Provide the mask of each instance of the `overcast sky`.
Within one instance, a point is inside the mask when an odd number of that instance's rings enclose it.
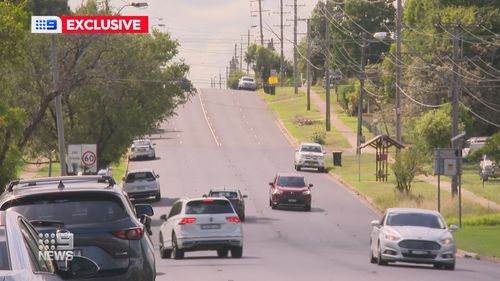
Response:
[[[250,11],[258,11],[258,3],[247,0],[145,0],[150,6],[143,8],[125,7],[122,11],[122,15],[148,15],[151,26],[161,23],[166,25],[159,30],[170,32],[173,38],[180,42],[180,55],[191,67],[190,78],[197,88],[210,87],[210,81],[212,77],[219,76],[219,70],[225,78],[226,67],[234,53],[234,44],[238,43],[237,56],[240,52],[240,41],[244,40],[243,53],[247,40],[247,33],[250,28],[251,42],[259,42],[259,28],[250,26],[259,24],[258,17],[251,17]],[[279,14],[280,0],[262,0],[263,13],[264,39],[268,40],[275,35],[266,29],[266,22],[278,35],[280,18]],[[284,24],[291,26],[285,27],[285,56],[291,60],[293,35],[293,22],[286,20]],[[298,7],[298,17],[303,18],[309,17],[311,12],[318,0],[297,0],[298,4],[303,6]],[[293,0],[283,0],[284,5],[285,19],[293,20],[293,15]],[[121,0],[110,0],[111,5],[117,10],[128,2]],[[70,7],[74,9],[80,5],[83,0],[69,0]],[[304,33],[306,29],[306,22],[299,22],[299,33]],[[274,38],[275,47],[278,52],[280,47],[278,39]],[[299,38],[306,35],[299,34]],[[246,63],[242,66],[246,70]]]

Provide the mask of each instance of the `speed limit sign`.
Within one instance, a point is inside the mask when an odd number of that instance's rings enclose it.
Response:
[[[97,160],[96,154],[92,151],[85,151],[82,155],[81,159],[84,166],[87,167],[92,167],[96,162],[96,158]]]

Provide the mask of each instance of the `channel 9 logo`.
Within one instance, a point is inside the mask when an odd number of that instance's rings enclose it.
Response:
[[[32,16],[31,25],[31,29],[32,33],[61,33],[62,31],[62,22],[60,18],[56,16]]]
[[[74,235],[68,231],[64,230],[59,230],[55,233],[39,233],[38,248],[39,248],[38,257],[41,260],[52,260],[59,261],[72,260],[74,255],[73,249],[74,245]]]

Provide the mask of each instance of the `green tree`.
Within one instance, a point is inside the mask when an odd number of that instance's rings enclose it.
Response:
[[[486,144],[477,151],[481,155],[485,154],[486,155],[493,161],[497,163],[500,163],[500,132],[496,132],[491,138],[487,140]]]
[[[239,70],[236,70],[231,73],[228,80],[228,85],[230,89],[236,89],[238,88],[238,84],[239,80],[242,76],[246,75],[245,73]]]
[[[412,186],[415,177],[421,170],[422,165],[420,151],[416,148],[409,148],[402,151],[396,155],[395,163],[391,165],[393,171],[396,178],[396,184],[395,188],[398,193],[407,196],[411,194]]]

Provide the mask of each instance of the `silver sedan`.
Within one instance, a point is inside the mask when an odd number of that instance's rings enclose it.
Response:
[[[380,265],[387,265],[388,262],[404,262],[428,264],[433,264],[435,268],[443,267],[450,270],[455,269],[455,261],[456,247],[452,232],[456,231],[458,227],[454,225],[447,226],[444,219],[439,212],[431,210],[417,209],[391,208],[387,209],[381,220],[376,220],[371,222],[373,227],[370,240],[370,259],[372,263],[377,263]]]

